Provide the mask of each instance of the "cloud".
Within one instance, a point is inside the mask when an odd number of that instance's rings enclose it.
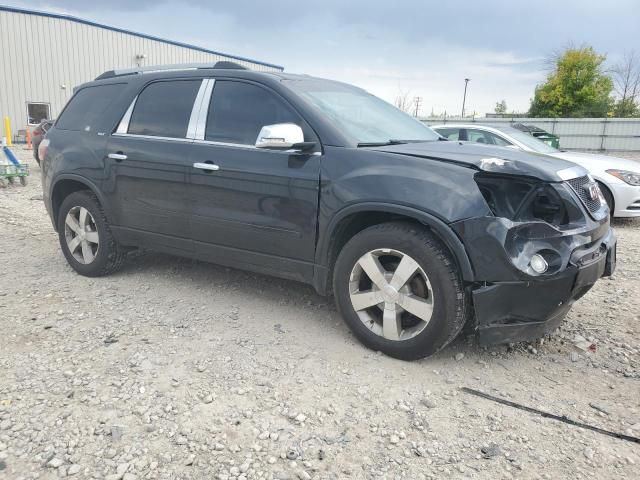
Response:
[[[592,45],[599,51],[617,57],[628,46],[637,44],[637,20],[640,16],[640,3],[636,0],[610,0],[606,2],[586,2],[582,0],[539,0],[535,3],[498,0],[471,1],[467,0],[397,0],[391,3],[366,0],[309,0],[272,0],[265,2],[253,0],[213,1],[189,0],[153,0],[94,2],[83,0],[35,0],[24,6],[61,10],[98,21],[285,66],[286,70],[326,77],[354,83],[392,102],[399,89],[410,90],[412,95],[423,97],[424,112],[460,109],[464,77],[471,78],[467,100],[468,110],[480,112],[492,111],[496,101],[505,98],[510,108],[526,110],[535,85],[545,77],[544,59],[555,50],[570,43]]]

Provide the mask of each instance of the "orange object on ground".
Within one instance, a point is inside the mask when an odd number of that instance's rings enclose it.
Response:
[[[31,150],[32,148],[31,133],[28,126],[26,128],[26,141],[27,147],[25,148]]]

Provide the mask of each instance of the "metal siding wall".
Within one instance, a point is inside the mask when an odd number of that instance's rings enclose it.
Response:
[[[0,119],[7,115],[11,118],[13,134],[26,127],[27,102],[45,102],[51,104],[51,115],[55,118],[72,95],[74,87],[91,80],[105,71],[120,68],[136,67],[136,54],[146,54],[147,58],[141,61],[142,65],[215,62],[221,60],[230,60],[252,69],[263,71],[278,71],[272,67],[222,56],[141,37],[63,19],[5,11],[0,11],[0,51],[3,55],[0,65]],[[65,90],[60,85],[67,85]]]
[[[632,151],[640,151],[640,118],[559,118],[555,119],[549,118],[478,118],[471,120],[451,117],[446,119],[436,118],[429,118],[421,120],[429,125],[452,123],[477,123],[491,125],[508,125],[514,123],[523,123],[537,126],[560,137],[561,148],[583,150]]]

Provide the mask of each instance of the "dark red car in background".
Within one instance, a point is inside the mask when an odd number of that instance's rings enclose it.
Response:
[[[32,135],[32,142],[34,159],[35,159],[39,166],[40,165],[40,161],[38,153],[38,148],[40,144],[46,133],[53,124],[55,120],[44,120],[33,130]]]

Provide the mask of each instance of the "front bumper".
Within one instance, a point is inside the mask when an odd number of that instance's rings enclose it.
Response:
[[[587,293],[599,278],[611,275],[615,269],[616,257],[616,236],[607,221],[593,222],[583,231],[551,236],[549,231],[539,231],[540,235],[532,235],[533,230],[529,227],[518,234],[522,226],[506,223],[501,219],[485,219],[470,219],[457,227],[457,231],[477,241],[484,239],[470,254],[479,281],[469,287],[474,306],[476,326],[481,344],[529,341],[541,337],[557,328],[574,302]],[[562,260],[555,273],[537,276],[527,275],[523,262],[534,252],[543,249],[552,249],[560,253]],[[530,235],[523,238],[524,231]]]
[[[621,183],[614,186],[610,186],[613,194],[614,195],[615,207],[614,217],[640,217],[640,186],[635,186]]]

